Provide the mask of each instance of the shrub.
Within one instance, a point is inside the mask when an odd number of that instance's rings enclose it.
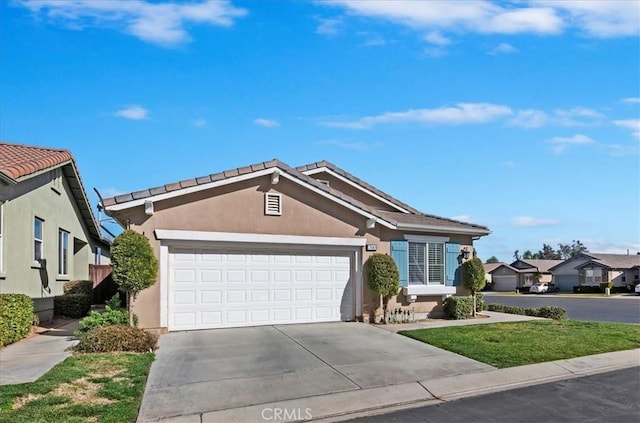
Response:
[[[450,296],[445,300],[444,307],[444,311],[447,318],[456,320],[469,318],[473,313],[473,301],[471,296]]]
[[[365,269],[369,288],[382,297],[383,313],[383,317],[386,322],[386,315],[388,302],[391,297],[398,294],[400,288],[399,283],[399,272],[397,266],[391,256],[383,254],[373,253],[367,260],[365,264]]]
[[[91,307],[91,298],[84,294],[67,294],[54,297],[54,313],[57,315],[73,318],[78,318],[86,316]]]
[[[88,296],[93,297],[93,282],[88,280],[77,280],[71,281],[65,283],[63,287],[63,292],[66,294],[75,294],[84,295]]]
[[[548,318],[558,320],[567,320],[567,314],[565,309],[561,307],[555,306],[545,306],[539,308],[537,317]]]
[[[121,303],[120,294],[116,293],[106,302],[106,306],[109,307],[114,310],[119,308],[121,307]]]
[[[108,305],[107,305],[104,312],[92,311],[89,316],[82,319],[79,323],[79,328],[75,333],[76,336],[81,337],[89,331],[98,327],[114,325],[129,325],[129,315],[126,310],[118,309],[113,309]]]
[[[573,292],[576,293],[600,293],[604,292],[604,289],[599,286],[580,285],[578,286],[574,286],[573,288]]]
[[[469,260],[468,260],[462,264],[461,269],[463,285],[471,291],[472,298],[474,305],[477,298],[476,293],[484,288],[486,284],[485,273],[483,265],[480,259],[475,257]],[[472,306],[472,313],[475,317],[477,306]]]
[[[34,302],[29,296],[22,294],[0,294],[0,347],[17,341],[25,337],[30,331],[34,317]]]
[[[613,288],[614,284],[614,282],[613,281],[609,281],[607,282],[599,283],[600,291],[604,293],[606,288],[610,288],[609,289]]]
[[[484,297],[482,293],[477,292],[476,295],[476,311],[479,311],[486,310],[486,305],[484,302]]]
[[[75,348],[76,351],[90,353],[115,352],[146,352],[154,350],[156,346],[158,337],[141,329],[125,325],[108,326],[98,327],[91,330],[83,337]]]
[[[527,308],[512,306],[501,304],[488,304],[488,310],[491,311],[520,315],[524,315],[559,320],[563,320],[567,319],[567,314],[565,309],[555,306],[546,306],[538,308]]]

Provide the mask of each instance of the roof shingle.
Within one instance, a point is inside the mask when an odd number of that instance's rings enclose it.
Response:
[[[0,172],[11,179],[16,180],[43,170],[55,167],[66,162],[73,160],[71,153],[66,150],[29,146],[18,144],[11,144],[0,141]]]

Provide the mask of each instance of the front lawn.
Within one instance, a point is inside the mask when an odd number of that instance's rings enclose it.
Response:
[[[68,358],[35,382],[25,384],[0,386],[0,421],[21,422],[135,422],[150,367],[154,359],[154,354],[107,353],[109,354],[98,354],[75,355]]]
[[[537,321],[458,326],[398,332],[404,335],[491,365],[496,367],[503,368],[629,349],[640,348],[640,325],[613,323],[573,321]]]

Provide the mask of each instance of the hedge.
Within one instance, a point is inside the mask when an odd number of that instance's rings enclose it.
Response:
[[[93,282],[89,280],[77,280],[73,281],[69,281],[64,284],[63,289],[64,294],[72,294],[85,295],[93,298]]]
[[[54,314],[56,315],[74,318],[78,318],[86,316],[90,310],[92,302],[91,297],[83,294],[66,294],[64,295],[54,297]]]
[[[4,346],[17,341],[29,334],[34,317],[34,302],[29,296],[22,294],[0,294],[0,346]]]
[[[528,308],[499,304],[489,304],[486,310],[519,315],[523,315],[560,320],[567,320],[567,315],[565,308],[554,306],[546,306],[538,308]]]
[[[76,351],[90,353],[113,352],[144,352],[153,351],[156,346],[158,337],[141,329],[125,325],[101,326],[90,330],[80,341],[75,348]]]
[[[444,313],[448,319],[456,319],[454,320],[466,319],[472,316],[473,306],[473,300],[472,296],[450,296],[445,300],[444,307]],[[476,311],[481,311],[485,309],[483,297],[482,293],[476,293]]]

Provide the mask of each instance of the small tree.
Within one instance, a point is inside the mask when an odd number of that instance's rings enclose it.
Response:
[[[383,307],[383,321],[386,322],[387,307],[389,299],[393,296],[398,294],[400,288],[399,283],[399,274],[398,269],[393,259],[386,254],[375,253],[370,256],[365,264],[365,267],[369,288],[381,296],[381,300]]]
[[[119,287],[119,289],[127,294],[127,307],[129,314],[129,322],[132,327],[134,325],[133,310],[132,305],[138,293],[154,284],[156,280],[158,268],[158,262],[151,246],[147,238],[143,235],[132,230],[128,229],[116,237],[113,242],[110,251],[113,270],[113,279]]]
[[[486,263],[499,263],[499,259],[495,256],[492,256],[486,260]]]
[[[476,292],[480,291],[486,284],[484,267],[480,259],[475,257],[469,260],[468,260],[462,264],[462,278],[464,286],[471,291],[471,294],[473,298],[473,316],[476,317]]]

